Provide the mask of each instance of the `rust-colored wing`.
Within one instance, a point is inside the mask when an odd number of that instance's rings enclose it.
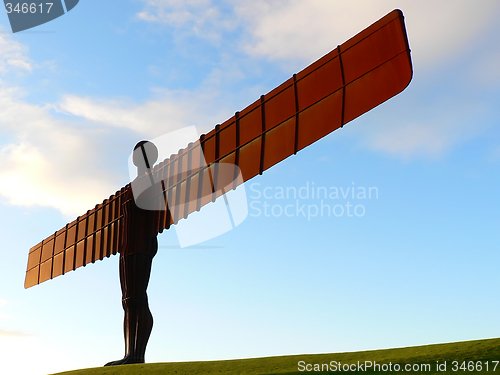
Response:
[[[50,236],[37,245],[30,249],[25,282],[25,289],[63,274],[90,263],[103,259],[117,253],[120,236],[120,226],[122,218],[121,206],[124,193],[128,185],[100,204]]]
[[[404,90],[413,77],[410,53],[402,11],[395,10],[384,17],[297,74],[243,110],[208,133],[153,168],[154,181],[161,181],[162,191],[157,197],[158,208],[168,206],[157,217],[156,228],[159,233],[229,190],[259,174]],[[30,250],[25,284],[27,288],[75,269],[117,253],[120,240],[121,206],[127,185],[108,199],[46,239]],[[238,166],[242,175],[238,178],[238,170],[234,165]]]
[[[158,228],[160,232],[222,194],[221,186],[226,190],[250,179],[323,137],[404,90],[412,79],[412,65],[403,14],[399,9],[390,13],[265,95],[205,135],[201,136],[199,141],[182,150],[156,167],[157,179],[165,181],[166,200],[170,209],[161,216]],[[243,177],[230,187],[236,174],[232,175],[230,168],[221,168],[224,163],[238,166]],[[200,163],[200,154],[205,156]]]

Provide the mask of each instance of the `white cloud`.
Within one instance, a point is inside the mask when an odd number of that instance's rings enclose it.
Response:
[[[223,31],[233,29],[235,25],[234,17],[230,17],[218,8],[214,0],[142,0],[145,4],[145,9],[141,12],[137,13],[136,16],[139,20],[164,24],[179,30],[183,30],[189,34],[193,34],[197,36],[215,41],[219,40]]]
[[[493,0],[485,0],[480,3],[463,0],[445,1],[423,0],[419,1],[383,0],[379,1],[361,0],[342,1],[338,0],[286,0],[276,1],[256,0],[251,2],[239,0],[236,13],[247,22],[252,38],[246,45],[247,52],[253,56],[261,56],[276,60],[283,59],[296,59],[315,60],[394,9],[399,8],[403,10],[408,31],[408,35],[414,59],[419,64],[428,64],[449,57],[458,52],[465,52],[467,42],[487,27],[490,22],[495,22],[494,14],[498,14],[500,3]]]
[[[158,98],[141,104],[127,98],[113,99],[103,99],[66,95],[57,102],[43,105],[34,105],[23,100],[24,90],[13,87],[0,87],[0,165],[0,193],[5,203],[29,207],[37,206],[50,207],[58,210],[69,220],[83,213],[119,189],[127,179],[127,157],[136,141],[143,138],[155,137],[187,125],[197,125],[200,132],[207,131],[224,115],[212,105],[217,93],[213,86],[216,82],[209,81],[207,85],[212,87],[193,91],[171,91],[159,89],[153,90]],[[26,47],[5,37],[0,36],[0,71],[32,70],[25,53]],[[123,148],[129,142],[129,148]]]
[[[54,107],[59,111],[72,116],[76,116],[112,127],[126,129],[136,132],[142,136],[153,138],[174,130],[187,126],[194,125],[201,131],[209,131],[224,115],[224,111],[213,106],[214,101],[218,95],[214,89],[201,88],[197,91],[157,89],[156,93],[160,98],[140,104],[127,99],[112,100],[85,98],[74,95],[67,95],[58,103]]]
[[[84,97],[71,94],[63,96],[58,102],[40,106],[24,102],[17,88],[0,88],[0,137],[5,141],[0,147],[0,193],[11,205],[54,207],[69,217],[79,215],[119,188],[124,177],[108,171],[118,169],[118,161],[110,161],[126,139],[152,138],[188,125],[196,125],[199,132],[205,132],[231,115],[227,109],[238,94],[220,99],[218,90],[227,83],[228,72],[239,80],[245,76],[233,63],[218,70],[214,69],[198,89],[191,91],[157,89],[154,98],[141,104],[126,98],[111,99]],[[173,26],[199,32],[204,28],[216,34],[237,24],[246,24],[245,49],[251,55],[282,61],[298,59],[314,60],[332,48],[332,44],[341,43],[395,7],[401,7],[405,11],[414,59],[423,64],[444,58],[462,50],[464,42],[481,31],[490,20],[489,15],[498,3],[484,0],[479,7],[467,1],[439,2],[424,0],[418,3],[391,0],[342,2],[331,0],[311,0],[307,2],[295,0],[236,2],[233,9],[223,12],[220,4],[210,0],[146,0],[142,20],[172,22]],[[431,121],[414,116],[414,121],[390,129],[383,126],[360,137],[369,149],[387,152],[406,159],[419,155],[437,157],[456,143],[470,136],[459,117],[451,122],[448,115],[456,112],[456,106],[437,109]],[[31,71],[31,66],[24,46],[0,35],[0,71],[14,70]],[[127,151],[123,153],[123,171],[126,172]],[[222,61],[231,60],[231,56],[225,56]],[[222,27],[215,21],[224,21]],[[225,21],[233,15],[235,20]]]
[[[171,91],[160,89],[153,90],[157,98],[143,103],[138,103],[126,98],[104,99],[66,95],[57,102],[40,105],[31,104],[23,100],[24,90],[13,87],[0,87],[0,165],[0,193],[4,203],[29,207],[37,206],[50,207],[58,210],[69,220],[83,213],[119,189],[127,180],[127,161],[128,155],[136,141],[143,138],[152,138],[187,125],[197,125],[200,132],[205,132],[211,129],[218,119],[229,117],[219,107],[212,105],[217,95],[217,83],[211,78],[203,88],[193,91]],[[0,70],[11,72],[15,70],[30,70],[31,66],[24,54],[27,48],[0,35],[0,51],[4,53],[0,58]]]
[[[42,107],[24,102],[15,89],[1,89],[0,94],[0,137],[11,140],[0,148],[0,193],[10,204],[26,206],[39,206],[54,207],[67,216],[74,216],[85,211],[117,190],[112,183],[116,176],[105,172],[99,162],[100,152],[95,152],[95,138],[100,129],[77,128],[71,121],[62,121],[51,115],[49,106]]]
[[[337,0],[256,0],[252,1],[236,0],[231,2],[210,0],[143,0],[146,8],[136,15],[140,20],[167,24],[179,31],[218,41],[222,31],[244,30],[238,36],[240,45],[250,56],[267,58],[288,63],[290,59],[308,62],[315,60],[331,50],[394,9],[402,9],[405,15],[410,45],[415,63],[420,67],[424,66],[454,57],[458,53],[466,53],[466,44],[479,34],[487,29],[490,24],[496,21],[494,16],[500,11],[500,3],[495,0],[484,0],[479,3],[466,0],[445,0],[439,1],[429,0],[413,1],[391,0],[353,0],[349,1]]]
[[[460,135],[461,131],[455,132],[453,130],[451,124],[421,123],[412,122],[400,124],[389,131],[382,130],[377,133],[372,134],[368,141],[369,147],[375,150],[397,155],[405,159],[409,159],[416,156],[424,156],[436,158],[442,155]]]
[[[235,8],[236,14],[246,23],[249,35],[243,46],[250,56],[264,58],[289,66],[291,61],[301,61],[295,66],[302,67],[318,58],[394,9],[403,9],[415,71],[423,78],[423,68],[439,66],[443,62],[456,68],[459,55],[469,58],[467,44],[490,31],[500,8],[500,2],[490,0],[479,3],[473,3],[465,0],[451,1],[440,1],[424,0],[417,2],[394,0],[371,1],[363,0],[344,1],[330,0],[281,0],[273,1],[257,0],[250,2],[240,0]],[[484,130],[484,124],[477,124],[477,117],[487,109],[475,106],[470,97],[466,99],[455,95],[446,99],[456,101],[431,108],[423,102],[420,106],[413,104],[409,108],[425,108],[425,111],[401,114],[400,119],[412,118],[412,121],[388,124],[384,118],[377,117],[378,121],[375,128],[356,133],[368,149],[386,152],[406,160],[416,157],[426,157],[437,158],[447,152],[451,147],[475,136]],[[487,76],[498,77],[497,55],[485,59],[478,71],[477,76],[481,75],[485,81]],[[431,90],[439,83],[429,80],[421,95],[434,95]],[[441,80],[442,85],[452,86],[452,82]],[[474,129],[469,128],[474,121]],[[397,118],[392,115],[386,118]]]
[[[25,332],[12,330],[8,330],[0,329],[0,336],[9,337],[24,337],[31,336],[31,334]]]
[[[387,106],[378,110],[374,116],[360,127],[356,127],[351,130],[351,134],[355,134],[359,138],[362,145],[369,149],[390,154],[407,161],[417,158],[428,158],[435,159],[441,157],[453,147],[484,133],[491,124],[483,120],[486,110],[483,104],[455,99],[455,101],[448,101],[440,100],[432,105],[427,105],[423,103],[418,104],[413,110],[404,106],[399,108]],[[418,113],[417,108],[426,108]]]
[[[8,59],[7,62],[7,64],[12,65],[10,66],[30,71],[32,71],[32,68],[30,64],[23,60],[19,59]]]
[[[5,73],[16,71],[21,72],[25,71],[32,72],[32,67],[26,55],[27,51],[27,47],[18,42],[14,41],[8,36],[0,35],[0,72]]]
[[[125,140],[130,138],[133,142],[145,138],[153,138],[188,125],[197,125],[200,133],[210,130],[217,121],[228,117],[220,108],[212,104],[217,95],[211,90],[200,89],[196,92],[156,90],[161,98],[140,104],[127,99],[106,100],[67,95],[57,103],[38,106],[23,101],[18,89],[0,89],[0,137],[11,141],[0,147],[0,193],[9,204],[25,206],[41,206],[57,208],[68,220],[85,212],[121,187],[119,181],[126,181],[127,157],[134,143],[130,144],[130,150],[122,148]],[[64,121],[53,113],[53,108],[67,116]],[[109,172],[115,169],[122,170],[124,174]],[[123,157],[117,158],[115,154],[118,149]]]

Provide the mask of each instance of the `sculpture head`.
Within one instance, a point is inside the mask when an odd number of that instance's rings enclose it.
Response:
[[[133,155],[133,163],[138,169],[138,177],[148,172],[153,166],[156,162],[158,158],[158,150],[154,143],[144,140],[139,142],[138,142],[134,148]]]

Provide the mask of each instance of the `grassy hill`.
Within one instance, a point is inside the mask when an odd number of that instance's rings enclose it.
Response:
[[[144,364],[88,369],[61,373],[56,375],[140,375],[227,374],[289,374],[320,373],[322,364],[325,373],[333,373],[346,372],[347,368],[342,366],[352,364],[349,374],[382,374],[402,372],[410,372],[414,374],[461,374],[472,373],[491,374],[500,373],[500,338],[495,339],[481,340],[392,349],[343,353],[321,354],[312,354],[220,361],[160,363]],[[437,363],[441,364],[441,370],[446,360],[446,372],[437,370]],[[366,361],[373,363],[371,367],[365,367]],[[364,366],[358,372],[358,362]],[[400,366],[398,371],[396,364]],[[452,361],[457,361],[456,365]]]

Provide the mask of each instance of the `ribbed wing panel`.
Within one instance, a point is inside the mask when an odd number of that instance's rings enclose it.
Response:
[[[160,217],[158,232],[162,231],[223,193],[250,179],[325,136],[404,90],[412,79],[412,65],[403,16],[400,10],[395,10],[294,76],[246,108],[205,135],[201,136],[199,141],[180,151],[155,168],[156,178],[164,181],[164,194],[170,210]],[[232,165],[238,166],[243,176],[231,185],[238,172]]]
[[[125,187],[88,212],[67,225],[32,248],[29,253],[27,270],[25,282],[25,289],[63,274],[117,253],[120,236],[120,225],[123,216],[121,210],[122,198],[127,187]]]

